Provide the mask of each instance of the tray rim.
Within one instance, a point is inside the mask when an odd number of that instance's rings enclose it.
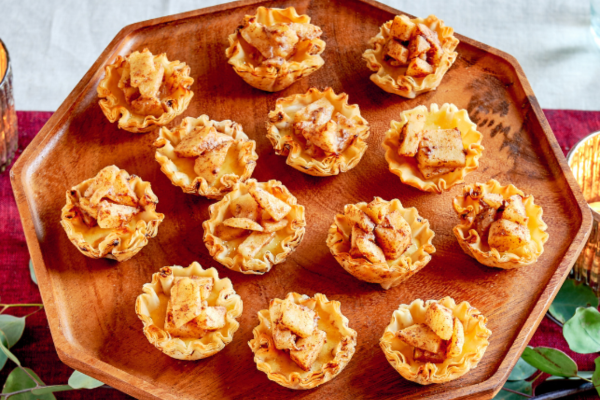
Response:
[[[25,191],[29,168],[48,143],[59,131],[56,127],[63,124],[68,117],[71,106],[88,91],[93,76],[109,59],[122,42],[130,35],[141,29],[161,24],[167,24],[212,13],[268,2],[270,0],[240,0],[233,2],[143,21],[128,25],[119,31],[56,111],[23,152],[10,170],[10,179],[31,258],[37,278],[53,341],[59,357],[67,365],[104,382],[125,393],[137,398],[154,399],[175,398],[169,393],[144,380],[89,355],[69,341],[60,328],[60,313],[54,299],[54,293],[37,236],[32,211]],[[434,398],[491,398],[500,391],[521,353],[528,344],[573,265],[588,239],[592,226],[592,216],[589,208],[547,120],[519,63],[512,55],[456,33],[460,41],[503,59],[512,67],[520,84],[527,95],[527,100],[547,139],[554,156],[577,203],[581,217],[581,224],[559,265],[540,295],[521,329],[510,346],[509,350],[495,373],[486,380],[474,385],[445,390],[443,395]],[[389,13],[411,15],[373,0],[356,0]]]

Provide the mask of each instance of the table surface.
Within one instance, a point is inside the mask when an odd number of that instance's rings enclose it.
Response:
[[[600,51],[593,42],[590,30],[589,0],[548,0],[528,1],[496,0],[432,0],[420,1],[398,0],[382,0],[385,4],[417,16],[436,14],[459,33],[512,54],[522,65],[542,107],[554,109],[600,110]],[[81,78],[121,28],[135,22],[224,3],[224,0],[130,0],[126,2],[118,0],[30,0],[24,1],[0,0],[0,36],[9,49],[13,65],[16,106],[18,110],[56,110]],[[323,56],[327,61],[327,50]]]

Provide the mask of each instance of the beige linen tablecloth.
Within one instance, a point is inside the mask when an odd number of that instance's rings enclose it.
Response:
[[[589,28],[589,2],[585,0],[541,0],[531,1],[497,0],[384,0],[383,3],[418,16],[436,14],[459,33],[505,51],[516,57],[523,67],[543,108],[594,110],[600,110],[600,52],[592,41]],[[13,63],[16,106],[18,110],[55,110],[61,103],[120,29],[130,23],[224,3],[217,0],[29,0],[0,0],[0,36],[9,49]]]

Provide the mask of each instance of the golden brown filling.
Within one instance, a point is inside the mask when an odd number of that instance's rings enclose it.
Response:
[[[350,255],[354,258],[364,258],[373,263],[384,263],[388,260],[394,260],[400,257],[412,244],[411,227],[398,211],[389,212],[389,203],[385,202],[380,199],[375,199],[367,205],[366,212],[353,205],[346,205],[343,213],[352,224]]]
[[[414,22],[404,15],[395,17],[390,28],[390,38],[386,43],[384,49],[385,60],[392,66],[397,67],[406,67],[406,76],[421,78],[433,73],[436,67],[440,64],[444,51],[436,33],[423,24]]]
[[[223,328],[226,324],[225,317],[227,310],[224,306],[208,306],[207,300],[210,296],[214,283],[213,278],[205,277],[191,276],[189,277],[178,277],[174,278],[170,291],[170,298],[167,304],[167,309],[164,328],[172,337],[189,338],[201,338],[213,331]]]
[[[414,348],[413,353],[413,359],[422,362],[442,363],[448,358],[456,357],[461,354],[465,340],[464,335],[464,328],[462,323],[458,318],[454,317],[452,311],[446,307],[438,303],[431,303],[428,308],[425,317],[425,323],[418,323],[398,331],[396,334],[401,341]]]
[[[295,113],[293,121],[293,131],[295,135],[302,137],[306,140],[306,144],[305,149],[307,154],[312,157],[318,157],[334,155],[339,155],[350,145],[352,141],[360,132],[360,128],[355,121],[351,120],[335,110],[334,106],[326,98],[322,98],[302,108]]]
[[[250,18],[239,32],[244,41],[252,47],[255,51],[250,53],[257,65],[261,65],[269,67],[282,65],[286,61],[292,58],[301,42],[318,38],[322,35],[322,30],[317,26],[307,23],[278,23],[273,25],[267,26],[257,21],[256,18]]]
[[[480,208],[478,214],[474,217],[472,228],[476,230],[482,240],[487,242],[489,246],[496,249],[501,252],[513,250],[529,243],[531,239],[530,232],[527,225],[529,218],[527,217],[523,199],[520,195],[514,195],[505,201],[500,194],[488,193],[479,198]]]
[[[464,168],[466,165],[466,151],[463,145],[461,132],[457,128],[451,129],[442,129],[424,130],[426,117],[421,114],[410,114],[409,119],[400,132],[398,154],[405,157],[416,157],[418,167],[425,179],[429,179],[452,172],[459,168]]]
[[[249,192],[232,200],[229,205],[229,210],[234,217],[226,219],[220,224],[216,226],[214,235],[225,241],[241,238],[246,236],[237,248],[238,253],[248,259],[253,258],[276,237],[276,232],[288,226],[289,221],[285,218],[291,210],[291,206],[253,183],[249,188]]]
[[[269,310],[271,325],[271,332],[274,344],[277,349],[287,352],[292,360],[301,368],[306,371],[309,371],[327,340],[327,334],[323,331],[317,328],[318,317],[315,311],[307,307],[295,303],[288,299],[280,301],[271,300]]]
[[[141,211],[139,201],[129,181],[134,178],[125,171],[115,166],[110,166],[101,170],[88,187],[82,196],[78,195],[76,205],[83,220],[87,226],[91,227],[98,226],[105,229],[119,228],[128,224],[133,218],[137,214]]]
[[[146,49],[140,53],[137,51],[129,55],[124,63],[120,80],[117,86],[123,91],[126,101],[134,112],[143,115],[150,115],[158,117],[168,110],[167,105],[162,102],[160,96],[162,87],[165,80],[165,70],[163,65],[159,61],[155,61],[154,56]]]
[[[179,157],[184,158],[195,158],[194,167],[194,172],[200,177],[205,179],[209,185],[213,185],[217,181],[221,168],[225,161],[229,149],[236,141],[230,136],[217,131],[214,127],[205,127],[197,126],[180,141],[174,149],[175,154]]]

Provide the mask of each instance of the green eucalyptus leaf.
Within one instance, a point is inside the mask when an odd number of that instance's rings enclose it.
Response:
[[[506,382],[503,387],[511,390],[526,394],[530,396],[532,393],[532,383],[522,380],[520,381]],[[500,390],[493,400],[524,400],[526,397],[513,393],[504,390]]]
[[[8,393],[36,387],[38,385],[45,385],[41,380],[31,369],[27,368],[27,370],[35,379],[37,383],[21,368],[17,367],[9,375],[4,386],[2,393]],[[26,392],[13,396],[11,396],[9,400],[56,400],[55,396],[51,393],[36,395],[30,392]]]
[[[52,393],[66,391],[74,390],[75,389],[68,385],[54,385],[52,386],[48,386],[38,389],[34,389],[30,392],[35,395],[39,395],[48,393]]]
[[[515,381],[524,380],[532,376],[538,369],[530,365],[520,357],[518,361],[513,369],[508,379],[510,381]]]
[[[578,307],[592,307],[597,308],[599,304],[598,299],[591,288],[589,286],[582,284],[576,284],[576,281],[572,279],[567,279],[562,286],[548,311],[557,319],[564,324],[568,320],[573,317]]]
[[[21,366],[21,364],[17,357],[13,355],[7,347],[0,340],[0,351],[4,353],[8,358],[9,359],[19,366]]]
[[[595,358],[595,370],[592,376],[592,380],[595,387],[599,395],[600,395],[600,357]]]
[[[72,388],[77,389],[93,389],[104,385],[104,383],[75,370],[69,379],[68,383]]]
[[[555,376],[572,377],[577,375],[577,366],[574,360],[569,357],[568,355],[561,351],[553,348],[541,347],[532,348],[528,346],[523,353],[521,357],[530,365],[542,371]]]
[[[575,315],[563,325],[563,334],[571,350],[578,353],[585,354],[594,353],[600,351],[600,313],[597,309],[592,307],[584,308],[580,307],[576,311]]]
[[[7,355],[2,351],[0,349],[0,371],[2,370],[6,363],[8,359]],[[8,343],[6,338],[2,332],[0,332],[0,341],[4,347],[8,347]]]
[[[12,347],[19,341],[22,336],[23,332],[25,328],[25,318],[23,317],[21,318],[10,315],[4,314],[0,314],[0,331],[2,331],[6,337],[8,341],[8,348]]]
[[[29,265],[30,275],[32,280],[36,285],[38,284],[37,277],[36,277],[33,265],[32,260],[29,261]]]

